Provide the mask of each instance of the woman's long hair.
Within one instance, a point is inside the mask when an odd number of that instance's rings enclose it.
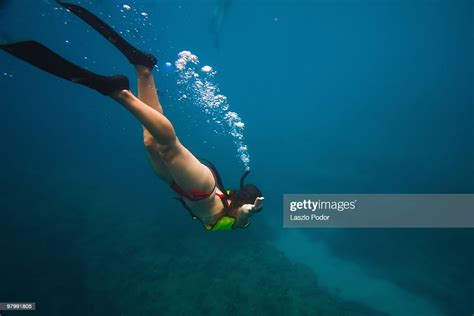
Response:
[[[257,197],[263,196],[261,191],[258,188],[258,187],[252,184],[245,184],[245,179],[251,171],[247,170],[242,176],[240,180],[240,186],[238,190],[232,190],[229,196],[231,202],[229,206],[224,209],[225,213],[230,216],[236,217],[237,210],[244,204],[253,204]]]

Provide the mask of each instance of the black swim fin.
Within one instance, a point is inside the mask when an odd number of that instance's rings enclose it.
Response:
[[[1,49],[18,58],[28,63],[49,73],[65,79],[69,81],[83,85],[93,89],[105,95],[109,95],[114,92],[125,89],[129,89],[129,82],[126,76],[104,76],[96,74],[80,67],[70,62],[41,44],[35,41],[23,41],[10,44],[0,45]]]
[[[157,59],[153,55],[141,51],[130,44],[118,33],[111,27],[95,15],[86,9],[78,5],[73,4],[58,0],[57,1],[58,3],[83,20],[121,51],[131,64],[136,65],[142,65],[151,69],[156,65]]]

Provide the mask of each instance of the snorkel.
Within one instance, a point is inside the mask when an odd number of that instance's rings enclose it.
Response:
[[[240,180],[240,188],[238,189],[242,189],[244,185],[245,179],[248,175],[250,173],[250,169],[247,169],[241,177]]]

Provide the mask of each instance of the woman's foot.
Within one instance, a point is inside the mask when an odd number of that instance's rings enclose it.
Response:
[[[110,95],[112,92],[124,89],[129,89],[129,82],[127,77],[121,75],[113,76],[105,76],[94,73],[75,64],[67,60],[40,43],[33,41],[24,41],[13,43],[0,45],[0,49],[40,69],[69,81],[83,85],[95,90],[105,95]]]
[[[110,76],[103,76],[94,74],[90,77],[85,79],[85,82],[76,82],[89,87],[99,92],[104,95],[108,96],[118,91],[124,90],[129,91],[129,81],[127,77],[122,75]]]

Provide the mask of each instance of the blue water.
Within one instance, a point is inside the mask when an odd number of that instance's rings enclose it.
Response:
[[[222,234],[207,234],[173,198],[171,190],[152,173],[143,149],[141,127],[122,107],[95,92],[46,74],[4,53],[0,54],[2,177],[0,220],[0,301],[36,301],[38,315],[172,315],[470,315],[474,312],[473,229],[282,229],[282,194],[287,193],[474,193],[474,1],[406,1],[255,1],[233,0],[228,7],[221,3],[222,17],[216,25],[216,1],[85,1],[78,2],[101,16],[136,45],[157,55],[159,62],[155,75],[166,116],[172,121],[183,144],[198,156],[214,161],[228,187],[235,187],[244,169],[231,135],[213,132],[217,128],[199,108],[181,100],[177,74],[164,64],[176,62],[179,51],[188,50],[199,56],[202,65],[211,65],[217,72],[214,82],[245,124],[244,134],[250,157],[250,181],[260,187],[265,195],[265,210],[253,218],[251,229]],[[126,74],[132,81],[132,90],[136,92],[133,69],[123,56],[85,24],[49,0],[37,1],[1,1],[1,42],[35,38],[71,61],[103,74]]]

